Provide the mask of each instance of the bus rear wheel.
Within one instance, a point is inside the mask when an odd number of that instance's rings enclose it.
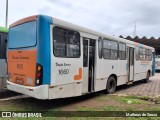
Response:
[[[146,77],[147,78],[143,81],[146,83],[150,82],[149,81],[150,73],[148,70]]]
[[[113,94],[115,92],[116,88],[116,79],[113,77],[109,77],[108,81],[107,82],[105,93],[106,94]]]

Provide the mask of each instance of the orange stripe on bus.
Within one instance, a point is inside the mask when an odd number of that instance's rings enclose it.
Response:
[[[19,20],[16,22],[10,25],[10,28],[14,27],[23,23],[32,21],[37,20],[37,16],[35,14],[34,16],[26,17],[28,18],[24,18],[20,20]]]
[[[77,76],[76,74],[74,77],[74,80],[81,80],[82,78],[82,68],[79,68],[79,72]]]
[[[133,45],[138,46],[138,43],[136,42],[133,43],[135,44]]]

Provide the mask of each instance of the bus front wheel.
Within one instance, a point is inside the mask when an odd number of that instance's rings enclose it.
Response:
[[[116,79],[113,77],[109,77],[108,81],[107,82],[105,93],[106,94],[113,94],[115,92],[116,88]]]

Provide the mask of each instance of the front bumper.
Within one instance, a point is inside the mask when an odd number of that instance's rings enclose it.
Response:
[[[7,89],[9,89],[9,90],[24,94],[38,99],[48,99],[49,95],[48,97],[49,94],[48,93],[49,85],[44,85],[33,87],[25,86],[13,83],[7,80]]]

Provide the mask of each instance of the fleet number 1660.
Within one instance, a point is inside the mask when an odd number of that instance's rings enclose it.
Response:
[[[64,75],[69,74],[69,69],[60,69],[59,71],[59,75]]]

